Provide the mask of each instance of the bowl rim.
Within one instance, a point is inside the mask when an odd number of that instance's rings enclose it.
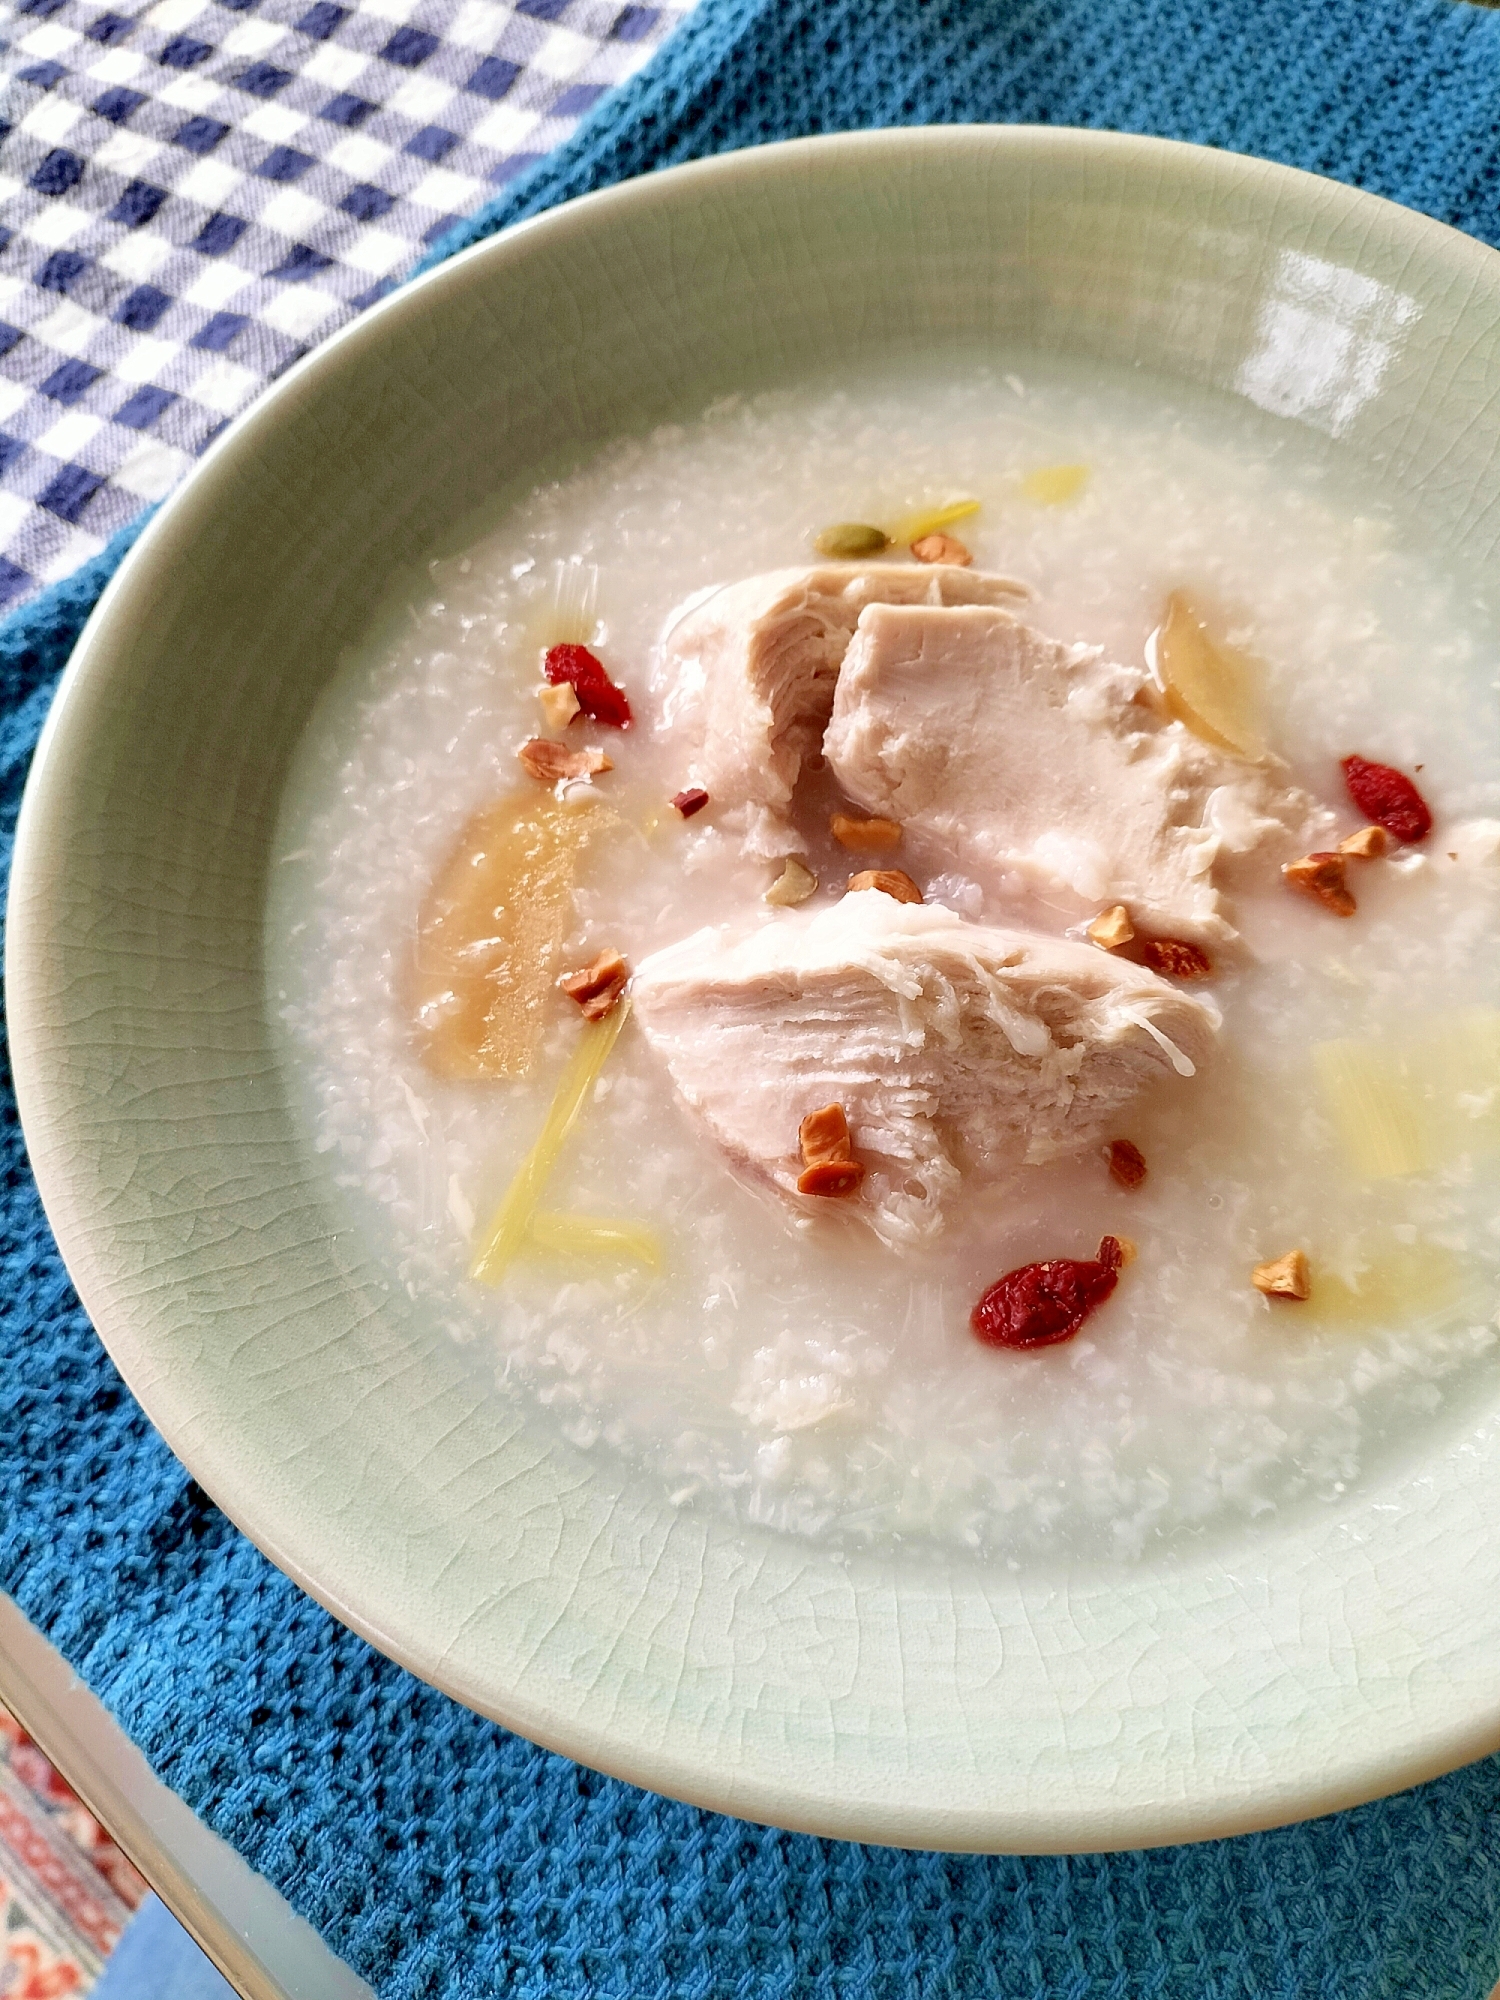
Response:
[[[575,197],[481,239],[419,273],[329,336],[235,417],[154,514],[102,594],[64,670],[34,753],[14,839],[4,971],[15,1088],[32,1168],[60,1253],[99,1338],[133,1394],[146,1367],[132,1327],[108,1313],[106,1274],[88,1217],[74,1201],[38,1063],[51,1034],[37,970],[47,924],[39,897],[24,892],[42,865],[43,822],[84,689],[110,673],[110,637],[118,606],[146,585],[199,514],[221,465],[253,446],[350,347],[384,341],[387,329],[441,288],[467,286],[480,268],[498,285],[538,238],[560,243],[643,206],[669,203],[698,184],[793,171],[815,173],[825,158],[903,154],[970,155],[993,166],[1047,156],[1161,162],[1169,172],[1232,177],[1238,188],[1330,202],[1348,216],[1380,211],[1385,229],[1417,248],[1433,249],[1491,289],[1500,278],[1500,254],[1448,225],[1376,195],[1279,163],[1168,139],[1071,127],[971,124],[889,128],[788,140],[694,160]],[[386,1628],[369,1593],[344,1593],[336,1578],[315,1573],[285,1542],[256,1492],[218,1492],[201,1430],[141,1395],[142,1406],[176,1456],[248,1539],[332,1615],[412,1674],[543,1746],[632,1783],[720,1812],[833,1837],[947,1851],[1084,1852],[1226,1837],[1344,1809],[1409,1787],[1500,1749],[1500,1688],[1484,1712],[1448,1710],[1414,1741],[1355,1745],[1338,1768],[1321,1765],[1304,1744],[1254,1800],[1227,1811],[1210,1784],[1159,1808],[1137,1838],[1098,1838],[1097,1823],[1065,1803],[1018,1811],[1003,1803],[959,1816],[917,1804],[897,1817],[778,1781],[704,1769],[700,1759],[637,1749],[598,1726],[565,1721],[514,1691],[506,1701],[476,1698],[476,1689]]]

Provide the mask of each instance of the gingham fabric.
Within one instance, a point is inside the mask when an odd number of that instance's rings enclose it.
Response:
[[[692,0],[516,0],[168,0],[110,7],[87,0],[27,0],[0,10],[5,86],[0,125],[0,606],[70,573],[177,480],[229,418],[305,350],[400,279],[431,241],[566,135],[607,88],[638,67]]]

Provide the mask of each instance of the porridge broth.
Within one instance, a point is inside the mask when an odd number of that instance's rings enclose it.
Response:
[[[852,1540],[930,1537],[1014,1562],[1043,1549],[1117,1560],[1253,1517],[1339,1501],[1382,1457],[1491,1392],[1500,1260],[1492,1155],[1500,1151],[1500,870],[1469,823],[1500,813],[1499,648],[1484,595],[1445,563],[1437,536],[1382,494],[1378,474],[1296,427],[1180,386],[1016,356],[918,381],[905,373],[727,400],[690,422],[619,443],[409,580],[316,712],[287,798],[269,922],[271,994],[316,1152],[389,1273],[471,1352],[501,1393],[548,1407],[573,1444],[633,1461],[680,1506],[719,1509],[775,1529]],[[1136,662],[1171,590],[1185,588],[1262,667],[1265,730],[1295,780],[1355,828],[1336,761],[1351,751],[1413,769],[1438,822],[1422,849],[1350,868],[1359,914],[1343,922],[1277,881],[1226,904],[1248,947],[1215,969],[1221,1047],[1192,1083],[1157,1085],[1127,1115],[1151,1174],[1127,1193],[1092,1153],[962,1197],[930,1247],[897,1253],[833,1212],[799,1219],[777,1195],[738,1181],[628,1022],[545,1193],[547,1209],[640,1221],[661,1238],[664,1268],[531,1247],[493,1290],[467,1277],[473,1243],[533,1140],[580,1029],[576,1007],[554,993],[536,1066],[522,1081],[447,1081],[429,1073],[414,1034],[407,985],[420,909],[470,815],[529,784],[514,753],[543,727],[535,690],[561,563],[571,594],[597,569],[595,649],[633,702],[632,730],[588,732],[616,761],[593,789],[618,818],[585,854],[559,971],[614,945],[633,963],[702,926],[757,912],[771,874],[704,812],[684,823],[667,802],[688,780],[651,674],[667,620],[694,593],[763,570],[805,563],[827,522],[897,518],[961,494],[983,503],[960,533],[980,567],[1023,579],[1038,595],[1021,614],[1050,634]],[[1001,1273],[1036,1258],[1091,1257],[1106,1231],[1139,1248],[1113,1296],[1070,1343],[1027,1354],[983,1348],[968,1327],[974,1300]],[[1305,1306],[1269,1302],[1249,1285],[1249,1268],[1299,1244],[1316,1280]],[[971,883],[898,856],[937,901],[993,923],[1017,918]],[[821,908],[863,861],[812,842]],[[1082,490],[1049,505],[1031,474],[1086,465]],[[1361,1129],[1362,1077],[1407,1135]]]

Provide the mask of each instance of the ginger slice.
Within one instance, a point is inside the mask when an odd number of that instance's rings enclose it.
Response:
[[[532,1214],[525,1234],[525,1246],[569,1258],[591,1257],[635,1261],[654,1271],[661,1271],[665,1261],[660,1237],[646,1225],[629,1219],[600,1217],[564,1212],[538,1210]]]
[[[1478,1319],[1488,1311],[1483,1276],[1473,1265],[1452,1252],[1426,1241],[1408,1245],[1391,1245],[1379,1250],[1352,1281],[1320,1270],[1316,1297],[1310,1302],[1307,1319],[1335,1331],[1363,1333],[1385,1326],[1411,1330],[1452,1319],[1465,1312]]]
[[[1260,671],[1250,657],[1212,637],[1204,620],[1182,591],[1171,592],[1161,623],[1148,641],[1148,652],[1169,713],[1202,740],[1215,747],[1253,760],[1265,756],[1267,747],[1258,718]]]
[[[491,1284],[497,1283],[523,1246],[562,1148],[586,1105],[629,1011],[628,1001],[614,1009],[605,1019],[584,1026],[574,1053],[562,1075],[538,1137],[516,1171],[506,1193],[486,1229],[469,1271],[472,1278]]]
[[[529,662],[554,645],[566,643],[592,645],[598,626],[599,568],[595,565],[576,558],[553,563],[551,587],[532,601],[519,629],[520,650]]]
[[[1346,1159],[1356,1172],[1367,1179],[1397,1178],[1431,1169],[1440,1155],[1429,1126],[1426,1080],[1399,1049],[1368,1041],[1341,1039],[1315,1045],[1312,1054],[1325,1108],[1333,1118]]]
[[[1089,476],[1089,466],[1082,464],[1063,464],[1036,469],[1022,479],[1022,490],[1027,498],[1038,505],[1053,506],[1065,504],[1075,498],[1087,483]]]
[[[571,921],[573,888],[579,861],[590,840],[616,820],[609,808],[591,800],[574,807],[531,791],[506,797],[471,817],[435,878],[419,916],[409,996],[422,1058],[429,1071],[448,1078],[515,1078],[528,1074],[540,1042],[557,953]]]
[[[1430,1017],[1420,1034],[1390,1041],[1340,1039],[1315,1045],[1311,1052],[1325,1111],[1331,1116],[1349,1166],[1364,1179],[1384,1179],[1431,1171],[1448,1160],[1489,1158],[1500,1150],[1500,1011],[1467,1009]]]
[[[894,546],[907,545],[915,552],[915,543],[939,536],[946,528],[979,512],[981,504],[980,500],[969,498],[922,510],[893,523],[888,530],[890,543]]]

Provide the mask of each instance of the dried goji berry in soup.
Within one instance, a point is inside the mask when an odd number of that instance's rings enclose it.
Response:
[[[1087,1317],[1114,1292],[1123,1256],[1117,1239],[1104,1237],[1096,1260],[1057,1259],[1022,1266],[1006,1274],[985,1292],[971,1313],[971,1326],[980,1340],[990,1345],[1024,1350],[1059,1343],[1073,1338]]]
[[[1422,796],[1410,779],[1394,768],[1352,755],[1342,761],[1347,788],[1354,803],[1364,815],[1402,842],[1416,843],[1425,838],[1432,826],[1432,816]]]
[[[543,661],[546,682],[554,685],[566,683],[572,686],[584,714],[599,722],[622,728],[630,726],[632,715],[628,700],[623,691],[611,681],[602,664],[585,646],[566,642],[549,648]]]

